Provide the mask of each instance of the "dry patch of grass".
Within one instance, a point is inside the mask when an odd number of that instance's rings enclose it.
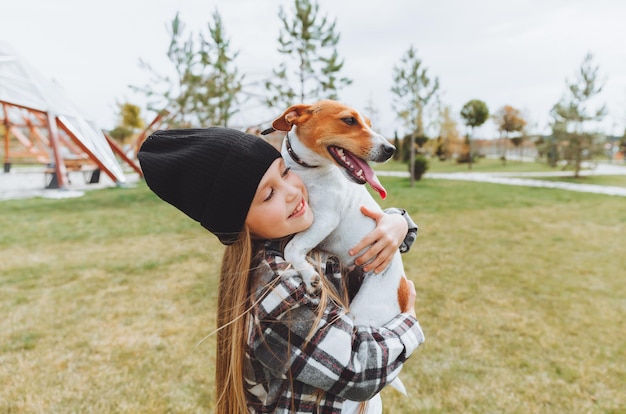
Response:
[[[411,190],[407,180],[383,178],[391,197],[385,203],[407,208],[421,229],[413,250],[404,257],[408,275],[418,287],[418,314],[428,340],[403,369],[402,377],[412,397],[404,399],[392,390],[382,392],[386,413],[504,412],[508,413],[621,412],[626,405],[623,389],[626,378],[626,290],[623,254],[626,214],[622,198],[543,189],[460,182],[424,180]],[[198,225],[158,199],[142,185],[135,189],[102,190],[74,200],[25,200],[0,203],[0,342],[0,413],[174,413],[213,412],[214,337],[199,343],[215,326],[218,271],[223,247]]]
[[[205,412],[212,403],[214,348],[210,340],[197,347],[198,342],[215,327],[214,314],[220,246],[164,203],[139,201],[130,206],[124,203],[107,205],[106,199],[120,193],[91,193],[79,202],[84,210],[65,207],[70,201],[34,200],[8,203],[1,207],[13,207],[20,212],[5,228],[13,229],[1,239],[16,239],[22,242],[5,244],[0,251],[1,312],[6,316],[0,324],[0,383],[5,384],[0,390],[0,412],[92,412],[97,413],[108,412]],[[144,193],[145,189],[127,191]]]

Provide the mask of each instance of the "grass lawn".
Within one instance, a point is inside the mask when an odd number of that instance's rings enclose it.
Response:
[[[624,257],[626,214],[624,198],[546,189],[426,179],[409,188],[408,179],[381,177],[390,195],[383,205],[405,207],[420,226],[420,234],[411,252],[404,255],[407,274],[418,287],[417,313],[428,340],[407,363],[401,375],[411,397],[406,399],[392,390],[383,390],[385,413],[626,413],[626,275]],[[215,337],[201,340],[215,328],[216,291],[222,247],[207,231],[149,192],[143,183],[136,188],[93,191],[81,198],[60,200],[36,199],[0,202],[0,375],[0,413],[207,413],[213,411]]]

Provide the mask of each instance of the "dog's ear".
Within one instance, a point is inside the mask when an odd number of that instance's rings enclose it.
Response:
[[[308,116],[310,105],[304,104],[298,104],[290,107],[283,113],[280,117],[273,121],[272,126],[275,129],[281,131],[290,131],[292,126],[301,124]]]

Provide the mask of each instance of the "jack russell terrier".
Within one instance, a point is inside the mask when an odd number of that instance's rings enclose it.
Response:
[[[315,294],[320,286],[319,275],[305,257],[316,246],[336,255],[344,266],[354,266],[354,258],[347,252],[375,228],[375,221],[361,213],[359,206],[363,205],[372,210],[382,211],[363,184],[368,183],[385,199],[386,192],[367,162],[386,162],[393,154],[396,148],[383,137],[372,130],[370,121],[355,110],[336,101],[324,100],[311,105],[299,104],[290,107],[272,123],[272,127],[262,133],[266,134],[274,130],[287,131],[281,151],[286,164],[301,177],[308,191],[310,207],[314,215],[313,223],[308,229],[295,235],[285,248],[285,257],[301,274],[309,292]],[[406,281],[400,252],[398,250],[388,267],[380,274],[365,272],[360,289],[350,304],[350,314],[357,325],[381,326],[390,321],[406,307],[409,289]],[[405,393],[404,387],[396,379],[394,387]]]

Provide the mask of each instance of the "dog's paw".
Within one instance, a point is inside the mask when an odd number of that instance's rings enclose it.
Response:
[[[322,281],[320,275],[313,269],[307,269],[300,272],[304,282],[307,293],[311,296],[319,296],[322,288]]]
[[[312,276],[311,280],[309,285],[307,285],[307,293],[309,293],[309,295],[316,296],[320,294],[322,287],[322,283],[321,278],[316,272],[316,274]]]

